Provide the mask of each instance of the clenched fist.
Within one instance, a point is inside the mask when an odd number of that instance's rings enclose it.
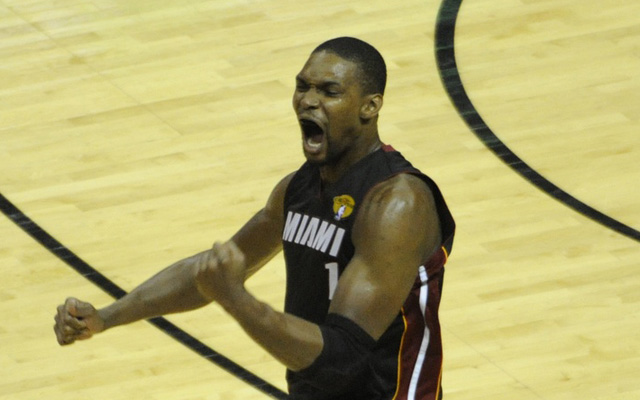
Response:
[[[197,264],[198,268],[196,279],[199,292],[210,301],[214,300],[224,307],[232,303],[236,293],[244,291],[244,281],[246,276],[245,259],[242,252],[232,240],[224,243],[216,242],[209,251],[201,253],[200,257]]]
[[[95,334],[104,330],[104,321],[99,315],[96,309],[89,303],[83,302],[75,298],[68,298],[63,305],[58,306],[55,321],[54,330],[56,334],[57,340],[60,345],[68,345],[73,343],[77,340],[83,340],[91,338]]]

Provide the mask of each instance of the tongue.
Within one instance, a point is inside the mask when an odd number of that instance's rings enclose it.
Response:
[[[321,133],[317,133],[310,135],[308,139],[310,143],[318,144],[322,142],[323,134]]]

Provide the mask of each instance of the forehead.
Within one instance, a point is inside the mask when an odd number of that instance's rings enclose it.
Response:
[[[334,53],[325,51],[312,54],[304,66],[298,77],[310,82],[334,82],[342,84],[351,84],[356,82],[358,67],[355,63],[344,59]]]

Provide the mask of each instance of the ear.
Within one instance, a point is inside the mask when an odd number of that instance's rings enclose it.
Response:
[[[380,94],[374,94],[365,96],[363,104],[360,110],[360,118],[364,120],[369,120],[377,117],[383,104],[383,96]]]

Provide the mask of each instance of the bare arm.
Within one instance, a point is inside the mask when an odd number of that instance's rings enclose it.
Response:
[[[207,292],[206,284],[198,279],[200,271],[208,261],[212,250],[208,250],[177,262],[150,278],[125,296],[108,306],[97,310],[90,304],[74,298],[67,299],[65,303],[58,307],[54,329],[58,342],[62,345],[70,344],[77,340],[90,338],[94,334],[110,328],[161,315],[192,310],[208,304],[214,299]],[[281,249],[279,235],[273,235],[279,230],[277,211],[290,176],[276,186],[266,206],[247,222],[233,238],[243,250],[247,261],[243,266],[242,279],[245,280],[259,269]]]
[[[377,340],[389,326],[400,310],[417,276],[418,269],[441,244],[441,236],[438,215],[433,197],[427,186],[418,178],[412,175],[402,174],[374,188],[366,200],[357,218],[352,235],[355,248],[355,255],[340,278],[329,312],[339,314],[355,322]]]
[[[247,224],[227,243],[216,243],[211,251],[205,254],[206,260],[202,263],[197,279],[200,284],[201,291],[210,301],[216,301],[230,313],[253,339],[289,368],[296,370],[306,366],[317,357],[322,348],[322,338],[318,326],[289,314],[277,312],[271,306],[256,299],[245,289],[244,282],[263,262],[263,258],[257,257],[253,247],[257,245],[266,248],[271,248],[275,252],[280,251],[282,247],[281,237],[284,224],[284,194],[293,174],[283,180],[273,192],[266,206],[251,222]],[[263,256],[270,258],[273,254]],[[263,241],[270,243],[265,245]]]
[[[231,239],[239,248],[243,254],[245,259],[245,280],[255,273],[278,253],[282,250],[282,246],[281,237],[284,224],[284,196],[289,183],[293,177],[294,173],[291,173],[280,181],[273,190],[264,208],[261,210],[238,231]]]
[[[199,258],[203,257],[201,253],[177,262],[152,277],[134,289],[122,298],[108,306],[97,311],[104,322],[104,329],[126,324],[162,315],[187,311],[199,308],[208,304],[208,300],[198,292],[194,278]]]

